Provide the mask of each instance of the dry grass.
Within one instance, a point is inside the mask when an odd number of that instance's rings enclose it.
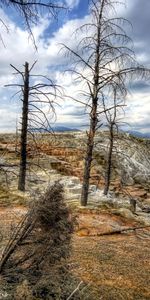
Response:
[[[62,267],[60,262],[54,266],[53,272],[50,275],[48,266],[45,270],[43,275],[40,280],[36,285],[36,293],[32,299],[54,299],[58,300],[62,299],[66,300],[68,295],[74,290],[81,280],[85,281],[80,290],[74,295],[73,300],[131,300],[146,300],[150,299],[150,293],[149,289],[150,283],[150,232],[147,230],[139,230],[134,233],[99,237],[95,235],[94,237],[92,236],[93,232],[102,231],[106,231],[112,223],[112,221],[118,222],[119,226],[135,226],[135,224],[117,216],[111,216],[110,214],[102,213],[85,213],[77,212],[78,216],[79,226],[82,227],[84,221],[86,223],[86,227],[89,235],[79,235],[79,231],[73,234],[71,255],[68,261],[69,269]],[[6,209],[0,222],[4,223],[4,217],[6,220],[7,225],[12,214],[10,210]],[[7,290],[9,289],[12,284],[8,283]],[[16,222],[16,216],[11,220]],[[47,298],[46,293],[50,293]],[[31,284],[30,288],[33,288]]]
[[[9,207],[15,205],[26,205],[27,201],[27,200],[24,194],[16,190],[12,190],[7,188],[8,187],[0,186],[0,207]]]
[[[150,300],[150,293],[149,289],[150,283],[150,239],[148,230],[140,230],[134,233],[100,237],[96,236],[97,232],[104,232],[111,228],[112,217],[108,214],[104,216],[104,213],[100,212],[98,218],[96,209],[91,218],[91,211],[84,214],[79,210],[76,212],[79,217],[80,234],[75,232],[72,239],[72,246],[71,255],[65,264],[59,259],[57,264],[55,260],[46,260],[42,267],[42,277],[36,276],[36,271],[33,275],[33,267],[32,270],[32,280],[25,280],[29,275],[28,271],[18,275],[15,269],[17,282],[14,283],[15,290],[17,285],[17,290],[14,298],[10,297],[12,299],[33,299],[66,300],[69,295],[78,285],[81,280],[84,282],[80,290],[74,296],[72,300]],[[0,214],[0,230],[4,238],[0,245],[2,249],[8,240],[9,234],[14,228],[19,221],[22,215],[26,213],[25,209],[20,207],[9,207],[11,203],[24,203],[22,197],[9,191],[2,186],[0,192],[1,196],[0,201],[3,206],[7,205],[9,206],[1,209]],[[38,228],[33,233],[32,237],[35,241],[39,238],[43,238],[43,232],[40,231],[42,227],[48,239],[53,233],[53,229],[63,229],[60,221],[55,228],[55,223],[58,218],[57,207],[52,207],[50,202],[49,208],[45,210],[45,198],[42,198],[41,207],[39,204],[37,212],[43,215],[38,220]],[[56,241],[55,246],[63,242],[66,246],[59,251],[55,253],[55,247],[49,248],[49,253],[52,254],[51,258],[58,257],[60,253],[65,247],[69,247],[69,241],[65,244],[64,235],[61,231],[59,242],[56,235]],[[113,216],[119,226],[129,226],[133,225],[128,220],[124,221],[120,216]],[[12,281],[14,276],[7,282],[2,280],[1,287],[11,293]],[[35,251],[37,256],[40,250],[44,257],[46,250],[45,243],[43,249],[39,249]],[[11,162],[17,162],[16,158],[12,156],[12,153],[8,153],[7,160],[12,157]],[[27,252],[35,250],[33,243],[31,249],[26,245]],[[68,134],[68,145],[73,142]],[[28,270],[29,261],[23,265]],[[66,146],[66,136],[64,140],[62,146]],[[28,296],[23,296],[23,292],[28,294]],[[45,142],[47,142],[47,137],[45,134]],[[52,230],[48,232],[49,226]],[[82,224],[84,218],[84,226]],[[47,224],[45,228],[45,220]],[[22,290],[22,297],[20,292]]]
[[[90,284],[90,289],[91,293],[90,300],[100,300],[98,299],[109,300],[146,300],[150,299],[150,255],[150,232],[147,230],[138,230],[136,234],[124,234],[104,237],[96,237],[84,236],[82,237],[75,235],[73,241],[73,255],[71,259],[72,272],[81,279]]]
[[[63,192],[63,188],[59,183],[55,183],[52,187],[51,185],[48,190],[36,200],[36,198],[28,211],[24,216],[12,232],[4,250],[0,263],[0,270],[2,275],[6,282],[18,286],[22,285],[22,289],[26,286],[25,281],[27,280],[30,290],[36,298],[44,293],[45,296],[50,295],[52,287],[53,285],[53,295],[55,294],[60,295],[61,291],[57,291],[61,280],[60,271],[64,277],[66,276],[65,263],[70,251],[70,240],[73,229],[72,221],[70,217],[69,210],[64,203]]]

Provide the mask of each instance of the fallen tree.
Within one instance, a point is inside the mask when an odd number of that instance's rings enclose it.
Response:
[[[92,236],[101,236],[108,235],[119,234],[124,233],[128,231],[135,231],[141,229],[150,228],[150,225],[145,225],[147,226],[141,226],[133,227],[123,228],[115,229],[111,231],[106,232],[102,232],[95,235],[89,235]]]
[[[26,215],[21,220],[11,235],[9,240],[4,250],[0,263],[0,272],[3,277],[10,282],[11,278],[13,278],[13,282],[23,282],[26,278],[30,284],[35,286],[42,279],[42,280],[48,277],[54,281],[55,275],[55,270],[57,266],[63,268],[65,261],[69,254],[70,250],[70,244],[71,234],[73,231],[73,225],[70,217],[70,213],[63,200],[63,186],[57,182],[48,188],[44,195],[41,195],[38,200],[34,201]]]

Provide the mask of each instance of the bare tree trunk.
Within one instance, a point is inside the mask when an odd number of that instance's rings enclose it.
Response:
[[[16,120],[16,130],[15,143],[15,152],[17,155],[18,149],[18,124]]]
[[[100,46],[101,30],[101,22],[105,1],[103,0],[101,4],[101,8],[99,14],[98,14],[97,35],[95,54],[95,64],[94,68],[93,85],[93,92],[90,88],[90,92],[92,100],[92,107],[90,115],[90,129],[88,134],[87,149],[86,153],[84,171],[83,178],[83,182],[81,196],[81,205],[83,206],[87,206],[89,187],[89,182],[90,178],[91,166],[93,156],[94,140],[97,127],[98,120],[97,115],[98,95],[99,89],[99,77],[100,57],[100,50],[101,44]]]
[[[94,140],[96,130],[97,120],[97,104],[95,104],[95,105],[92,112],[91,113],[91,117],[90,130],[88,134],[87,149],[86,153],[84,169],[83,180],[82,190],[81,197],[81,205],[86,207],[88,198],[89,184],[90,177],[92,158],[93,156]]]
[[[114,136],[113,127],[114,123],[111,123],[110,128],[110,142],[108,156],[106,171],[105,176],[104,194],[105,195],[107,195],[109,190],[111,176],[112,164],[112,156],[113,148]]]
[[[22,119],[21,138],[21,145],[20,164],[19,177],[18,186],[18,190],[25,191],[25,182],[26,174],[27,156],[27,136],[28,118],[28,108],[29,90],[29,65],[26,61],[25,66],[24,82],[23,95],[23,100]]]
[[[85,37],[79,37],[79,28],[76,33],[80,40],[75,50],[63,45],[74,59],[74,64],[75,68],[73,72],[77,77],[78,82],[80,80],[86,84],[86,89],[83,93],[83,97],[85,97],[86,101],[80,101],[72,97],[70,98],[86,106],[84,107],[90,109],[90,114],[89,118],[90,126],[88,133],[85,160],[81,198],[81,205],[86,206],[88,198],[89,184],[91,167],[93,152],[95,134],[98,127],[97,125],[100,120],[100,115],[106,112],[109,126],[111,125],[111,121],[115,120],[117,112],[115,108],[119,107],[119,99],[126,96],[127,92],[126,83],[126,77],[131,76],[137,73],[144,75],[149,74],[149,70],[138,65],[135,61],[134,56],[130,48],[124,47],[124,43],[129,46],[131,41],[121,24],[128,23],[126,19],[118,17],[112,14],[115,12],[115,2],[111,0],[91,0],[91,15],[93,16],[91,23],[83,24],[80,28],[81,31],[85,33]],[[107,194],[110,181],[113,143],[113,139],[112,137],[110,148],[108,162],[106,185],[105,193]],[[105,103],[103,112],[101,109],[103,102],[109,102],[115,91],[116,100],[114,99],[114,113],[111,112],[113,107],[105,108]],[[81,65],[81,70],[78,69],[79,62]],[[118,103],[116,102],[118,98]]]
[[[11,84],[7,86],[19,86],[19,92],[23,95],[21,100],[23,104],[22,107],[22,117],[20,149],[20,165],[18,183],[18,190],[25,191],[26,174],[27,164],[27,137],[28,139],[27,133],[30,133],[34,139],[35,143],[35,138],[33,132],[33,128],[41,128],[50,132],[50,128],[51,128],[47,114],[41,107],[43,103],[48,105],[50,109],[49,109],[48,113],[50,113],[51,118],[55,113],[55,109],[53,106],[54,100],[56,96],[58,90],[60,94],[60,88],[59,90],[52,80],[45,76],[38,74],[40,78],[40,82],[36,84],[34,82],[31,87],[29,80],[32,75],[32,79],[38,76],[30,73],[34,66],[36,62],[35,61],[29,70],[29,62],[25,62],[24,68],[23,72],[17,69],[15,66],[11,65],[11,66],[17,73],[17,75],[21,75],[23,83],[21,84]],[[48,89],[45,93],[45,86]],[[61,95],[58,97],[61,98]],[[30,102],[29,100],[30,97]]]

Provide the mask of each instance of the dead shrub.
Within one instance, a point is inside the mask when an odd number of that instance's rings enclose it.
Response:
[[[63,191],[62,185],[57,181],[54,185],[49,187],[46,192],[33,202],[30,209],[17,226],[10,238],[9,242],[7,244],[0,262],[0,270],[2,275],[11,283],[11,282],[19,284],[27,279],[29,283],[29,285],[34,286],[34,294],[36,294],[36,285],[40,290],[40,281],[46,291],[47,281],[49,281],[49,286],[51,285],[49,280],[58,286],[60,270],[62,269],[63,277],[65,272],[65,263],[70,251],[70,244],[71,234],[73,231],[73,226],[69,211],[64,202]],[[45,283],[43,285],[43,279]]]

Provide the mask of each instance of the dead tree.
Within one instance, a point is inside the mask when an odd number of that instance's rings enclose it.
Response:
[[[78,44],[76,48],[72,49],[65,45],[63,45],[70,54],[74,67],[70,71],[76,74],[78,82],[82,82],[84,86],[83,98],[81,100],[72,98],[76,101],[82,103],[86,108],[89,114],[89,129],[87,133],[87,142],[85,158],[85,162],[83,176],[83,183],[81,197],[81,205],[86,206],[88,199],[89,186],[91,169],[93,156],[94,142],[95,135],[97,130],[102,123],[102,118],[100,118],[104,112],[102,103],[102,99],[106,97],[108,98],[112,90],[117,89],[124,97],[127,92],[126,86],[127,82],[126,78],[131,78],[133,74],[145,74],[150,72],[143,67],[138,65],[135,60],[134,53],[132,50],[132,42],[124,28],[129,23],[126,19],[118,17],[115,15],[115,5],[120,2],[110,0],[90,0],[91,8],[91,21],[88,23],[81,26],[76,32],[76,36],[78,39]],[[81,40],[79,37],[79,33],[81,33]],[[110,108],[107,110],[111,110],[111,106]]]
[[[19,87],[19,91],[14,95],[19,94],[22,98],[23,108],[22,106],[21,138],[20,145],[21,143],[20,156],[20,164],[18,185],[18,189],[25,192],[25,187],[27,164],[27,149],[28,133],[35,139],[34,132],[40,131],[44,131],[51,132],[52,130],[49,120],[51,120],[55,115],[56,94],[58,98],[62,96],[61,95],[59,87],[54,84],[48,77],[40,75],[36,75],[30,74],[35,64],[35,62],[29,70],[29,65],[27,61],[24,67],[26,68],[23,72],[18,70],[17,68],[12,65],[13,69],[17,72],[17,75],[21,75],[23,83],[21,84],[12,84],[7,86]],[[47,116],[44,109],[44,105],[48,105]],[[41,83],[33,83],[36,79],[41,80]]]
[[[22,118],[21,139],[20,161],[19,179],[18,184],[18,190],[24,191],[25,189],[26,168],[27,162],[27,137],[28,119],[28,113],[29,89],[29,65],[26,61],[25,65],[24,80],[23,95],[23,99]]]
[[[110,133],[109,139],[109,143],[108,156],[106,164],[107,163],[105,174],[105,178],[104,191],[104,195],[107,195],[109,190],[111,176],[112,164],[112,156],[113,152],[114,136],[114,127],[115,123],[111,122],[111,123],[109,127],[109,135]]]
[[[63,259],[65,260],[68,256],[70,251],[70,241],[73,230],[73,220],[70,216],[70,212],[64,202],[63,188],[57,181],[53,185],[48,188],[44,195],[41,195],[38,200],[34,200],[30,209],[20,221],[12,233],[0,260],[0,274],[9,276],[10,275],[16,277],[20,275],[20,280],[23,272],[29,281],[34,276],[35,282],[48,271],[52,276],[52,271],[58,261],[60,266]]]
[[[104,98],[103,100],[103,104],[105,113],[106,121],[107,122],[106,125],[108,128],[109,142],[108,147],[108,151],[106,161],[105,177],[104,190],[104,195],[107,195],[109,190],[111,178],[112,168],[112,161],[114,149],[114,142],[117,135],[121,117],[120,109],[121,111],[125,105],[124,100],[122,100],[120,99],[121,95],[117,95],[117,91],[116,88],[113,92],[112,99],[113,97],[113,104],[112,102],[113,108],[110,110],[106,110],[107,105],[106,102],[107,102]]]

